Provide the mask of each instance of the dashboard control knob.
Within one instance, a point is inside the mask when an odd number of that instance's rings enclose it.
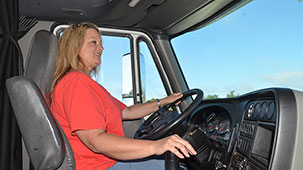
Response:
[[[220,170],[224,168],[224,170],[227,166],[220,161],[216,161],[215,165],[215,169],[218,170]]]
[[[235,161],[235,167],[239,169],[237,170],[246,170],[246,158],[243,158],[245,159]]]

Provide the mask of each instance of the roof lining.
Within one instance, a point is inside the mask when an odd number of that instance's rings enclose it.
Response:
[[[67,23],[92,22],[100,26],[113,27],[123,29],[141,29],[150,32],[154,32],[168,35],[170,37],[174,37],[186,32],[200,28],[216,20],[221,17],[225,10],[228,10],[233,7],[236,3],[249,0],[192,0],[189,4],[188,0],[157,0],[141,1],[134,7],[129,7],[129,1],[121,0],[93,0],[85,6],[81,7],[81,4],[70,4],[79,2],[83,3],[83,0],[53,0],[56,1],[60,1],[59,6],[53,6],[46,9],[47,3],[49,2],[54,4],[54,2],[42,0],[19,0],[20,12],[20,14],[29,17],[34,17],[39,20],[52,21]],[[71,16],[64,15],[61,9],[72,9],[75,11],[69,11]],[[41,8],[37,10],[31,10],[27,7]],[[85,9],[81,12],[75,9]],[[44,11],[40,15],[39,11]],[[77,16],[82,14],[84,16]]]

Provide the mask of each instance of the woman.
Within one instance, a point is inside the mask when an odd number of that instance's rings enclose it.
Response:
[[[142,161],[139,159],[155,155],[161,155],[167,151],[170,151],[180,158],[188,157],[196,153],[191,145],[177,135],[174,135],[155,141],[130,139],[125,137],[123,133],[122,120],[128,120],[141,118],[159,109],[159,107],[173,102],[182,97],[182,93],[175,93],[158,101],[127,107],[108,93],[105,89],[88,76],[96,70],[97,66],[101,63],[101,57],[103,49],[101,39],[101,35],[97,27],[93,24],[84,23],[80,25],[73,25],[66,29],[60,39],[56,63],[56,68],[51,90],[51,107],[54,114],[65,133],[72,147],[75,158],[77,170],[90,170],[97,169],[99,170],[117,167],[119,169],[123,168],[129,164],[135,163],[140,165],[139,170],[143,167],[157,169],[150,166],[157,166],[164,169],[163,161]],[[117,161],[118,160],[139,160],[137,161]]]

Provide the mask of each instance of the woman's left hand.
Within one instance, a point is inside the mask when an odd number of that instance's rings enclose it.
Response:
[[[171,94],[172,95],[166,97],[162,99],[160,99],[160,102],[161,106],[165,106],[166,105],[174,102],[182,97],[184,95],[181,93],[175,93]],[[180,102],[177,103],[177,104],[178,105]]]

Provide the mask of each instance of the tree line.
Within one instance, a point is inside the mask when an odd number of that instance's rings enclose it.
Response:
[[[229,92],[226,96],[226,98],[231,98],[240,96],[240,94],[239,93],[235,94],[235,90],[233,90]],[[204,100],[212,99],[216,99],[220,97],[216,94],[212,94],[214,95],[206,95],[208,96],[204,97]]]

